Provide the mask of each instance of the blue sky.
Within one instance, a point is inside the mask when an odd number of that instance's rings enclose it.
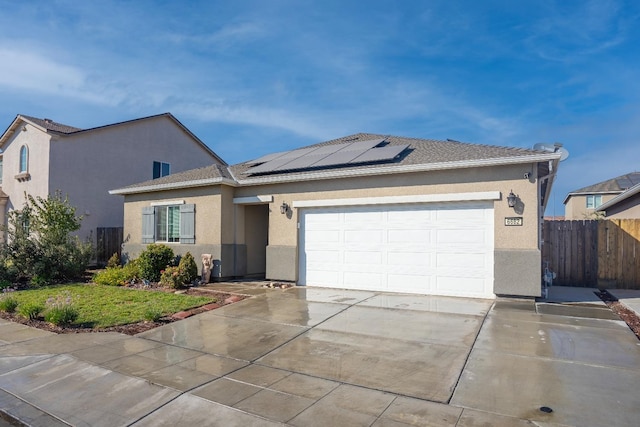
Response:
[[[6,128],[19,113],[86,128],[170,111],[230,164],[275,151],[280,151],[360,132],[368,132],[422,138],[447,139],[484,144],[530,147],[538,143],[562,142],[571,155],[562,163],[547,214],[563,215],[562,201],[568,191],[640,169],[640,2],[633,0],[442,1],[438,0],[343,1],[267,0],[243,1],[0,1],[0,119]]]

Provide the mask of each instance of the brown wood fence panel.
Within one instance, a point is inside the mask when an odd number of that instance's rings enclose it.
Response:
[[[622,219],[624,220],[613,220],[599,221],[598,234],[599,244],[598,287],[612,287],[628,289],[640,289],[640,220]]]
[[[123,227],[105,227],[103,228],[97,228],[97,237],[96,258],[98,265],[105,265],[111,256],[116,252],[120,258],[121,254],[121,249],[123,241]]]
[[[549,262],[549,268],[556,273],[555,285],[566,286],[580,286],[593,287],[597,286],[597,250],[593,240],[597,233],[597,221],[545,221],[543,227],[543,236],[544,242],[542,252],[542,259]]]
[[[544,241],[542,251],[543,267],[547,261],[551,270],[556,273],[555,285],[568,286],[583,286],[590,287],[640,289],[640,220],[627,219],[623,220],[610,220],[544,221],[542,236]]]

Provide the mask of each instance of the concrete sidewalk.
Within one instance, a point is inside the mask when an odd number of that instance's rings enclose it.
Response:
[[[633,311],[640,317],[640,290],[618,289],[608,289],[609,293],[616,298],[624,305],[628,308]]]
[[[254,295],[244,301],[192,317],[132,337],[115,333],[90,333],[58,335],[0,320],[0,409],[28,425],[120,426],[183,425],[262,426],[277,425],[310,426],[342,425],[385,426],[435,425],[440,426],[633,425],[640,415],[637,393],[630,392],[640,383],[640,347],[636,338],[621,321],[539,313],[533,300],[481,300],[312,288],[266,289],[248,285],[225,284],[218,289]],[[540,410],[541,406],[553,408],[551,414]]]

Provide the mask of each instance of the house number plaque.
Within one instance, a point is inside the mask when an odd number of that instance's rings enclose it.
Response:
[[[505,217],[505,226],[522,226],[523,224],[523,218],[521,217]]]

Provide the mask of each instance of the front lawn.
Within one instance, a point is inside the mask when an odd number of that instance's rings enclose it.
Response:
[[[106,328],[114,326],[138,323],[149,319],[149,313],[155,313],[165,316],[181,311],[197,307],[216,301],[216,297],[208,297],[169,293],[160,291],[148,291],[92,284],[78,284],[51,286],[13,292],[9,293],[18,303],[18,310],[21,305],[34,304],[44,306],[49,298],[62,298],[71,297],[72,304],[78,311],[78,317],[74,324],[82,327],[93,328]]]

